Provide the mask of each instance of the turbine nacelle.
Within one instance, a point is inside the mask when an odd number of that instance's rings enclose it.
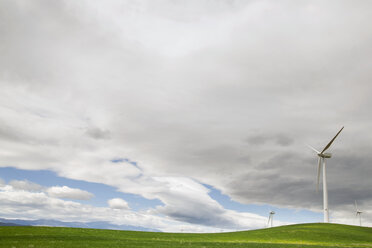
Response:
[[[324,158],[331,158],[332,157],[332,153],[319,153],[318,156]]]

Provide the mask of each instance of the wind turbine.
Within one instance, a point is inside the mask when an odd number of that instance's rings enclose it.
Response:
[[[328,144],[327,144],[321,152],[310,146],[309,147],[317,153],[318,159],[317,181],[317,191],[318,193],[319,186],[320,176],[322,164],[323,164],[323,206],[324,218],[324,222],[327,223],[329,222],[329,218],[328,199],[327,185],[326,178],[326,158],[331,158],[332,154],[330,153],[325,153],[325,152],[331,145],[343,129],[344,128],[343,126]]]
[[[269,227],[273,227],[273,215],[276,213],[273,211],[272,210],[269,214],[269,216],[267,226]]]
[[[356,200],[355,203],[356,218],[357,217],[359,216],[359,222],[360,226],[362,226],[361,217],[362,211],[359,210],[357,204]]]

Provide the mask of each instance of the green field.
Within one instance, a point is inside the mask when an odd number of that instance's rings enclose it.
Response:
[[[152,247],[161,248],[165,248],[186,247],[190,248],[199,247],[209,248],[214,247],[218,248],[251,247],[277,248],[282,247],[352,247],[372,247],[372,228],[333,224],[304,224],[285,226],[266,229],[228,233],[205,234],[165,233],[125,231],[51,227],[0,227],[0,247],[16,248],[25,247],[30,248],[53,247],[105,247],[109,248],[113,247],[144,248]]]

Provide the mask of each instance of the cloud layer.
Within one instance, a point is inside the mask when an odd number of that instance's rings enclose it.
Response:
[[[328,161],[328,174],[330,207],[336,217],[357,199],[362,209],[372,203],[371,133],[370,126],[371,59],[370,2],[328,1],[301,2],[251,1],[194,1],[105,1],[53,2],[40,0],[31,2],[19,1],[1,1],[0,48],[0,165],[33,170],[45,169],[54,171],[64,177],[111,185],[123,192],[137,194],[149,199],[160,199],[165,205],[153,210],[174,220],[213,226],[227,226],[236,225],[229,212],[209,196],[204,184],[211,185],[240,203],[262,203],[290,208],[320,211],[322,197],[315,193],[316,157],[304,144],[309,144],[321,150],[341,126],[346,126],[330,150],[335,156]],[[121,163],[111,162],[118,157],[129,159]],[[32,197],[45,198],[46,194],[35,193]],[[28,187],[12,183],[13,188]],[[371,214],[364,216],[371,222]]]

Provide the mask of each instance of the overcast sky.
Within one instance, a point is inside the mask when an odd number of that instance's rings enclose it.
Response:
[[[341,127],[345,128],[329,150],[334,156],[327,161],[327,173],[331,222],[355,224],[354,200],[363,212],[363,224],[372,226],[372,114],[372,72],[372,1],[310,1],[158,0],[96,1],[0,0],[0,168],[0,218],[44,218],[79,221],[104,220],[119,224],[139,225],[164,231],[210,231],[261,228],[265,223],[270,209],[277,209],[276,224],[322,221],[322,193],[316,193],[317,156],[306,144],[322,149]],[[298,219],[288,218],[293,214],[302,212]],[[45,173],[57,183],[46,182]],[[111,199],[98,195],[105,190]]]

